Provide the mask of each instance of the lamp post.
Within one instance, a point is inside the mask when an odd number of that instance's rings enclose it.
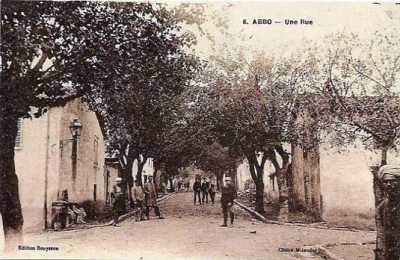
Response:
[[[78,119],[73,119],[73,120],[70,124],[69,128],[71,132],[72,138],[72,151],[71,155],[72,163],[72,173],[73,187],[75,187],[75,182],[77,170],[77,147],[78,139],[81,134],[82,125],[79,121]]]

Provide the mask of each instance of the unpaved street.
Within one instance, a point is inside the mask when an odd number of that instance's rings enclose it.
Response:
[[[240,213],[234,226],[226,228],[220,227],[222,220],[221,212],[219,203],[193,206],[192,193],[179,193],[160,203],[162,212],[166,219],[159,220],[153,217],[150,221],[136,222],[131,218],[122,222],[120,228],[111,226],[82,230],[25,235],[25,246],[45,246],[58,247],[60,251],[45,251],[21,250],[21,257],[51,258],[64,257],[95,258],[164,259],[278,259],[321,259],[308,253],[282,252],[297,248],[325,243],[346,242],[362,242],[374,239],[374,233],[327,230],[311,228],[264,224],[250,219],[246,213],[236,210]],[[348,259],[357,259],[358,255],[354,255]],[[364,257],[359,259],[369,259]]]

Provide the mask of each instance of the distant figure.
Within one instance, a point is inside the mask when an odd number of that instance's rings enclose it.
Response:
[[[172,188],[173,193],[174,192],[178,191],[178,180],[176,176],[175,175],[172,181],[173,187]]]
[[[234,219],[234,213],[232,212],[232,208],[234,200],[236,197],[236,191],[230,177],[226,177],[225,180],[225,184],[222,188],[221,195],[221,204],[223,212],[223,216],[224,220],[222,227],[226,227],[227,225],[228,213],[229,211],[231,225],[233,225]]]
[[[216,203],[215,202],[216,187],[215,183],[211,183],[210,186],[209,192],[212,204]]]
[[[123,212],[125,200],[124,195],[122,192],[121,187],[117,186],[114,186],[114,190],[113,195],[114,193],[114,198],[112,203],[113,215],[113,226],[118,226],[118,219],[119,217]]]
[[[182,177],[179,177],[178,180],[178,191],[181,191],[182,187],[183,181]]]
[[[200,205],[202,204],[201,201],[200,193],[201,191],[201,186],[202,186],[201,182],[197,177],[193,185],[194,199],[194,205],[196,205],[196,196],[198,199],[198,201]]]
[[[161,215],[159,208],[157,204],[157,193],[154,185],[152,176],[149,176],[147,181],[144,186],[145,199],[146,215],[148,221],[151,218],[149,217],[150,211],[150,207],[153,207],[156,215],[157,217],[158,215],[159,219],[163,219],[163,217]]]
[[[145,194],[141,185],[140,187],[140,182],[138,179],[135,181],[135,185],[133,188],[133,200],[136,210],[136,212],[135,217],[136,221],[140,221],[144,220],[144,206]]]
[[[210,183],[209,182],[206,178],[203,178],[203,181],[201,185],[202,197],[202,203],[204,204],[205,200],[208,205],[208,195]]]
[[[188,177],[186,177],[184,181],[184,185],[187,193],[188,192],[190,191],[190,178]]]

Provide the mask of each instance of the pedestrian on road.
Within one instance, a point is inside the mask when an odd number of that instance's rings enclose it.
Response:
[[[122,192],[121,187],[118,185],[116,186],[114,186],[114,193],[113,210],[113,226],[118,226],[118,221],[119,217],[123,212],[125,200],[124,195]],[[118,179],[117,182],[118,183]]]
[[[150,176],[149,175],[148,180],[145,184],[144,189],[145,196],[146,216],[148,221],[151,218],[149,217],[150,211],[150,207],[154,208],[154,209],[156,216],[158,216],[159,219],[163,219],[163,217],[161,215],[160,210],[157,204],[157,193],[154,185],[152,176]]]
[[[198,201],[201,206],[201,203],[202,205],[200,196],[201,188],[201,184],[200,179],[196,178],[196,179],[193,185],[194,199],[194,205],[196,205],[196,196],[198,199]]]
[[[184,181],[184,185],[187,193],[188,192],[190,191],[190,178],[188,177],[186,177]]]
[[[178,192],[181,191],[182,187],[183,181],[182,177],[179,177],[178,180]]]
[[[236,197],[236,190],[232,182],[230,177],[226,177],[225,180],[225,184],[222,188],[221,200],[221,204],[223,213],[223,217],[224,221],[222,227],[227,227],[228,212],[230,216],[230,221],[231,225],[233,225],[234,219],[234,213],[232,212],[232,208],[234,200]]]
[[[133,200],[136,210],[135,208],[136,212],[135,216],[136,220],[137,221],[141,220],[140,221],[144,220],[144,206],[145,194],[141,185],[140,187],[140,182],[138,178],[135,182],[135,185],[133,189]]]
[[[205,200],[208,205],[208,200],[209,184],[210,184],[206,178],[203,178],[203,181],[201,186],[202,196],[202,203],[204,204]]]
[[[209,192],[212,204],[216,203],[215,202],[216,187],[215,183],[211,183],[210,186]]]

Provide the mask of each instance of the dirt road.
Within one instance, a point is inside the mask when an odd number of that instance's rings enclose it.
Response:
[[[121,223],[120,227],[114,227],[110,226],[91,229],[26,235],[24,245],[28,247],[51,247],[58,248],[58,250],[20,250],[19,258],[29,257],[34,258],[69,258],[73,257],[99,259],[123,258],[128,259],[251,259],[266,259],[270,260],[291,259],[322,259],[307,252],[291,252],[297,249],[316,250],[313,246],[324,243],[347,242],[361,242],[374,239],[374,234],[370,232],[358,232],[327,230],[301,227],[292,227],[277,225],[269,225],[252,220],[247,214],[237,209],[239,215],[233,227],[219,227],[222,223],[221,211],[219,203],[193,206],[192,193],[178,193],[160,204],[162,213],[166,219],[157,219],[152,211],[153,217],[150,221],[136,222],[131,218]],[[353,255],[348,259],[357,259],[359,252],[352,253],[348,253]],[[363,259],[368,259],[364,252]],[[311,246],[307,248],[303,246]]]

